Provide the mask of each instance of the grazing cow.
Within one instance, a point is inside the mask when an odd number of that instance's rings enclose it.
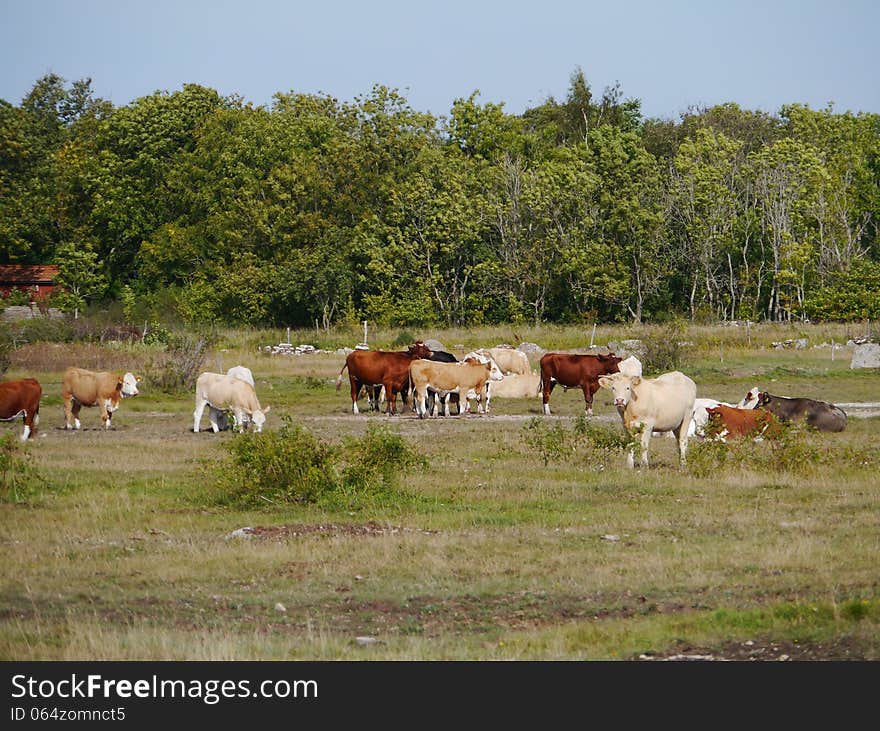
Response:
[[[488,356],[494,360],[504,375],[511,374],[529,374],[531,370],[528,358],[526,354],[513,348],[497,347],[486,349],[478,349],[477,353]]]
[[[491,396],[494,398],[536,398],[541,396],[541,380],[539,372],[524,374],[513,374],[505,375],[501,380],[491,384]]]
[[[142,379],[129,372],[123,375],[113,372],[95,372],[71,366],[64,372],[62,383],[62,397],[64,405],[66,429],[81,429],[79,413],[82,406],[90,407],[95,406],[99,407],[104,429],[111,429],[111,416],[119,407],[120,399],[139,395],[137,384]]]
[[[358,414],[357,400],[361,387],[384,386],[386,397],[386,414],[391,415],[396,414],[396,397],[399,392],[405,404],[410,387],[409,366],[416,359],[429,358],[433,353],[422,341],[418,341],[403,352],[390,352],[379,350],[355,350],[349,353],[337,379],[336,386],[337,392],[341,385],[343,371],[348,370],[351,389],[352,413]]]
[[[226,375],[238,378],[248,383],[255,388],[255,381],[252,373],[249,368],[240,365],[232,367],[227,371]],[[212,424],[216,422],[221,432],[229,429],[230,425],[227,412],[214,409],[209,406],[211,413],[209,413],[209,419]]]
[[[740,438],[745,437],[751,437],[760,438],[764,436],[771,437],[778,436],[780,431],[778,420],[771,413],[756,409],[743,409],[723,404],[707,407],[707,424],[705,428],[705,434],[720,441],[726,441],[726,437]]]
[[[821,431],[840,432],[846,428],[847,414],[840,408],[833,404],[808,398],[789,398],[777,396],[760,391],[756,408],[765,410],[771,413],[783,422],[805,420],[808,425]]]
[[[632,377],[617,373],[607,376],[601,376],[598,380],[600,385],[612,391],[615,405],[622,419],[624,428],[634,437],[641,436],[641,461],[644,467],[648,467],[648,453],[652,432],[672,431],[676,437],[681,465],[685,466],[689,424],[693,417],[696,388],[694,381],[681,372],[673,371],[652,379]],[[633,449],[627,454],[627,466],[634,467]]]
[[[592,416],[593,396],[598,389],[600,376],[618,372],[618,365],[623,359],[613,354],[601,355],[556,353],[552,352],[541,356],[540,365],[544,414],[550,415],[549,398],[556,383],[566,388],[579,386],[583,391],[587,416]]]
[[[205,408],[209,406],[209,419],[213,432],[221,431],[217,419],[218,413],[232,411],[238,431],[243,431],[252,422],[256,434],[261,432],[266,419],[265,415],[270,410],[269,406],[261,407],[253,387],[244,380],[228,375],[208,372],[204,372],[197,379],[195,395],[194,425],[193,429],[194,433],[199,433],[201,418]]]
[[[22,415],[24,427],[20,439],[25,442],[37,427],[39,422],[39,406],[42,393],[41,385],[36,379],[28,378],[23,380],[0,382],[0,420],[9,421]]]
[[[410,380],[414,390],[414,404],[420,418],[424,418],[427,414],[426,399],[429,388],[441,393],[452,392],[464,394],[472,390],[480,396],[479,411],[483,412],[483,402],[488,403],[488,384],[491,379],[500,380],[504,376],[498,372],[493,376],[491,364],[485,363],[475,363],[471,362],[453,363],[433,362],[429,360],[414,360],[409,367]],[[449,416],[448,401],[445,405],[445,415]],[[459,416],[464,414],[460,409]]]

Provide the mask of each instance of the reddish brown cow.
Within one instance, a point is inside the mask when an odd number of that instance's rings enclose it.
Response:
[[[598,378],[603,375],[608,375],[618,372],[618,365],[623,359],[613,354],[599,355],[555,353],[547,353],[540,359],[543,410],[546,415],[550,415],[549,400],[554,386],[558,384],[566,388],[573,387],[580,387],[584,395],[587,416],[592,416],[592,408],[593,396],[599,388]]]
[[[24,429],[21,438],[25,442],[39,423],[39,405],[42,393],[41,384],[35,379],[30,378],[21,380],[4,382],[0,383],[0,420],[11,420],[23,416]]]
[[[423,342],[418,341],[405,352],[396,352],[361,350],[355,350],[348,355],[337,379],[336,388],[340,388],[343,372],[348,369],[351,388],[352,412],[358,415],[357,401],[361,388],[365,386],[371,391],[373,387],[384,386],[386,395],[386,414],[396,414],[396,397],[398,393],[403,394],[404,402],[410,388],[409,367],[413,360],[430,357],[433,353]]]
[[[774,437],[779,435],[781,427],[777,419],[770,413],[762,410],[742,409],[721,404],[707,409],[708,421],[705,432],[708,437],[724,441],[726,436],[737,438],[744,437]]]

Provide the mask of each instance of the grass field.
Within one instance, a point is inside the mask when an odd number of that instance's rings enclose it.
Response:
[[[230,481],[224,446],[240,436],[192,432],[192,394],[169,395],[151,389],[147,378],[138,398],[124,400],[109,432],[100,431],[97,410],[83,409],[83,431],[64,432],[59,382],[65,365],[148,370],[154,353],[144,346],[25,345],[15,352],[6,380],[32,375],[43,383],[40,431],[17,456],[34,474],[0,504],[0,540],[5,558],[0,574],[0,658],[5,660],[252,659],[630,659],[699,655],[739,659],[880,659],[880,419],[853,412],[842,434],[800,433],[783,445],[752,444],[718,450],[692,441],[690,468],[680,471],[672,439],[653,440],[651,470],[625,470],[622,451],[585,446],[575,435],[584,400],[579,391],[553,392],[553,417],[541,417],[540,400],[493,400],[492,415],[420,421],[412,416],[351,415],[347,386],[334,390],[343,355],[267,356],[256,347],[284,340],[284,332],[227,332],[205,366],[218,371],[240,363],[253,369],[261,402],[272,406],[266,427],[277,431],[285,418],[343,450],[375,424],[385,425],[426,459],[426,465],[402,474],[395,488],[378,499],[242,507],[217,500]],[[844,340],[854,329],[753,326],[747,334],[740,328],[693,328],[685,334],[685,371],[698,383],[698,395],[736,401],[751,387],[845,403],[880,401],[880,372],[850,370],[848,349],[774,350],[771,342],[809,336],[811,345]],[[591,330],[520,328],[514,334],[550,350],[589,345]],[[469,349],[513,341],[512,329],[412,333]],[[616,430],[619,420],[604,389],[596,395],[594,423]],[[359,341],[355,333],[317,337],[295,332],[292,341],[334,347]],[[653,335],[649,330],[598,328],[594,342]],[[391,347],[398,331],[376,334],[373,346]],[[6,423],[0,433],[20,433],[21,425]],[[244,526],[252,529],[245,538],[229,536]]]

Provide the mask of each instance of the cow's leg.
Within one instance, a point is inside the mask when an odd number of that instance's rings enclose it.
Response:
[[[21,437],[20,436],[21,441],[27,441],[27,440],[31,433],[31,427],[32,417],[26,410],[23,416],[23,421],[24,425],[23,430]]]
[[[208,414],[209,422],[214,433],[218,433],[220,431],[219,416],[220,411],[216,409],[210,405],[208,407]]]
[[[649,466],[648,452],[653,431],[653,423],[646,423],[641,425],[641,465],[646,468]]]
[[[386,415],[390,416],[395,415],[396,405],[396,393],[391,382],[386,382],[382,384],[385,386],[386,394]]]
[[[200,429],[200,423],[203,412],[207,402],[205,399],[201,399],[197,396],[196,398],[195,409],[193,413],[194,420],[193,433],[198,433]]]
[[[101,413],[103,426],[105,430],[110,430],[112,423],[111,425],[112,412],[106,408],[102,408]]]
[[[681,468],[686,466],[686,455],[688,439],[688,431],[690,423],[690,419],[686,416],[685,419],[677,430],[673,430],[677,441]]]
[[[598,384],[594,385],[591,383],[585,383],[581,385],[584,396],[585,404],[585,414],[590,417],[593,416],[592,403],[593,405],[593,395],[598,388]]]
[[[81,423],[79,419],[79,414],[82,406],[77,400],[73,400],[71,407],[71,412],[73,419],[73,428],[78,430],[81,429]]]
[[[544,378],[542,375],[542,392],[543,412],[546,416],[551,414],[549,402],[552,391],[556,384],[556,381],[551,378]]]
[[[350,390],[352,405],[352,413],[356,415],[360,413],[357,405],[357,401],[359,394],[361,385],[355,378],[350,375]]]

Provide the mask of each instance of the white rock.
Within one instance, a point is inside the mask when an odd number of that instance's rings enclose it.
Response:
[[[253,534],[253,527],[242,527],[228,534],[226,537],[227,540],[233,538],[244,538],[248,539],[252,538]]]
[[[880,345],[873,343],[864,343],[855,345],[851,362],[851,369],[872,368],[880,368]]]
[[[369,636],[359,636],[355,637],[355,641],[358,645],[365,646],[374,644],[378,641],[375,637]]]
[[[278,602],[275,606],[274,608],[276,612],[281,613],[286,613],[286,608],[282,603]]]

